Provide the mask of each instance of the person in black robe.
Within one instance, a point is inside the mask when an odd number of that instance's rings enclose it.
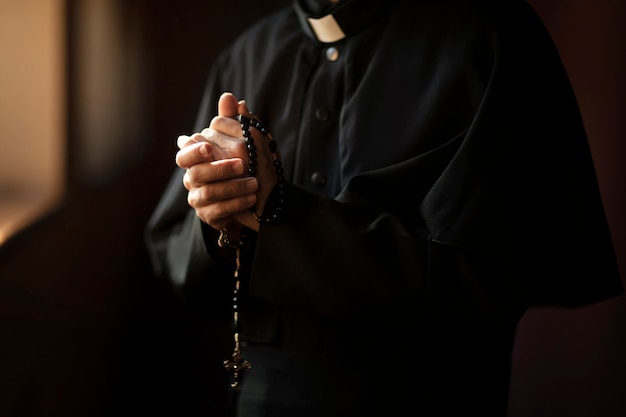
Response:
[[[412,415],[419,416],[506,415],[512,349],[517,323],[529,307],[540,305],[578,307],[623,293],[588,144],[576,101],[558,54],[542,22],[525,1],[339,1],[295,0],[292,6],[261,20],[238,38],[219,58],[211,72],[193,135],[179,137],[178,167],[147,227],[147,244],[157,274],[170,280],[185,299],[216,320],[235,320],[236,348],[250,367],[228,363],[237,374],[234,411],[240,417]],[[257,155],[248,156],[244,131],[253,137]],[[270,127],[270,135],[253,126],[255,119]],[[258,163],[251,179],[247,170],[250,158]],[[273,155],[267,144],[276,139],[279,148]],[[233,281],[241,282],[233,303]],[[272,164],[275,156],[280,162],[281,172]]]

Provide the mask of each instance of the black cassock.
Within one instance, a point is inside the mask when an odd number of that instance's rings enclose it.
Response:
[[[241,318],[244,356],[253,366],[245,373],[237,411],[244,417],[402,415],[505,414],[511,352],[516,324],[529,305],[583,306],[623,292],[586,137],[573,93],[553,43],[536,14],[521,0],[504,1],[418,1],[396,2],[341,2],[330,11],[346,37],[332,42],[320,42],[308,18],[320,19],[327,11],[314,14],[299,2],[250,28],[222,55],[212,70],[195,130],[200,132],[217,112],[217,99],[223,91],[231,91],[270,127],[279,147],[289,183],[283,219],[251,235],[243,253]],[[176,172],[148,226],[147,239],[157,273],[172,280],[189,301],[201,306],[214,318],[230,319],[233,261],[216,255],[217,233],[202,223],[188,206],[180,169]]]

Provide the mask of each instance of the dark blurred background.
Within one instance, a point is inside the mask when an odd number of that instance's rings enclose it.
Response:
[[[173,170],[177,135],[191,133],[207,72],[217,54],[244,28],[290,0],[212,2],[188,0],[58,0],[62,9],[66,57],[65,126],[64,198],[46,215],[0,245],[0,416],[101,416],[165,414],[180,416],[221,416],[226,404],[220,361],[228,355],[228,340],[215,340],[206,330],[206,323],[179,303],[166,284],[153,277],[143,243],[143,229]],[[626,302],[621,297],[581,309],[533,309],[522,320],[515,351],[510,417],[561,416],[619,417],[626,415]],[[532,0],[556,41],[580,102],[622,271],[626,269],[626,228],[624,224],[624,142],[625,4],[620,0]],[[10,13],[15,1],[0,0],[1,13]],[[29,0],[33,5],[47,0]]]

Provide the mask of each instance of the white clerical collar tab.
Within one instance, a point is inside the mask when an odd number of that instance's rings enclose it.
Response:
[[[329,43],[336,42],[346,37],[345,33],[343,31],[331,13],[321,18],[317,19],[309,17],[307,19],[311,28],[320,42]]]

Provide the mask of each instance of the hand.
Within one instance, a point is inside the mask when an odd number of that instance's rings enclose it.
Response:
[[[201,134],[208,138],[210,142],[216,143],[225,136],[238,138],[239,143],[245,142],[241,132],[241,123],[233,119],[239,114],[254,118],[244,101],[238,101],[231,93],[223,93],[218,103],[218,115],[211,122],[209,128],[204,129]],[[269,148],[269,138],[251,126],[250,131],[255,143],[257,156],[256,175],[258,182],[258,188],[256,192],[257,201],[254,210],[257,217],[261,216],[269,195],[278,182],[278,177],[274,163],[274,158]],[[244,162],[246,167],[249,159],[247,147],[243,146],[243,156],[240,156]],[[231,149],[228,144],[220,144],[221,150],[228,154]],[[247,217],[237,216],[237,220],[244,224],[249,226]],[[256,224],[253,230],[258,230]]]
[[[249,209],[256,206],[257,213],[261,213],[269,194],[277,181],[273,166],[273,160],[268,148],[263,145],[265,138],[255,129],[250,130],[257,143],[257,178],[247,176],[247,164],[248,160],[246,144],[241,134],[240,123],[233,118],[239,113],[249,115],[249,111],[243,101],[239,102],[232,94],[226,93],[220,97],[218,105],[218,115],[212,121],[209,128],[190,136],[183,135],[178,138],[179,151],[176,157],[177,165],[187,170],[182,182],[188,191],[188,202],[201,220],[218,230],[226,226],[230,219],[234,219],[240,223],[258,232],[259,226]]]

